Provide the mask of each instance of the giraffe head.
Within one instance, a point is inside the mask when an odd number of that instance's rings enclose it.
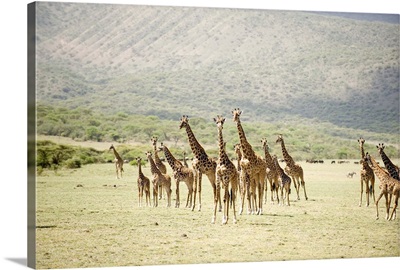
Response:
[[[115,149],[113,145],[111,145],[109,149],[110,150],[111,150]]]
[[[225,121],[225,117],[224,119],[223,117],[219,115],[215,118],[213,118],[213,119],[216,124],[218,128],[218,130],[222,130],[223,129],[223,125]]]
[[[234,150],[237,155],[240,155],[241,153],[241,151],[240,144],[238,143],[234,145]]]
[[[187,127],[189,125],[188,123],[189,119],[187,115],[183,115],[180,120],[180,124],[179,128],[182,129],[183,127]]]
[[[281,134],[279,134],[277,139],[276,142],[277,143],[279,143],[283,142],[283,135]]]
[[[365,142],[365,138],[364,140],[361,136],[360,139],[356,140],[358,141],[360,146],[362,147],[364,144]]]
[[[376,146],[380,155],[381,154],[383,153],[385,147],[383,143],[382,144],[380,143]]]
[[[142,158],[141,157],[137,157],[136,159],[138,167],[141,163],[142,161]]]
[[[154,135],[151,139],[152,145],[155,146],[157,142],[158,138],[155,136]]]
[[[268,149],[268,145],[267,140],[266,138],[263,138],[262,137],[261,142],[263,149]]]
[[[160,144],[160,148],[159,146],[158,151],[164,151],[164,146],[162,141]]]
[[[150,158],[152,157],[152,153],[150,151],[146,151],[148,152],[145,152],[145,154],[147,157],[147,158],[151,157]]]
[[[239,108],[235,108],[232,112],[233,117],[233,121],[237,123],[238,122],[240,121],[240,116],[242,112]]]

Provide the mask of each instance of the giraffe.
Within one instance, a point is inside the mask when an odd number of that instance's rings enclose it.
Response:
[[[362,167],[360,172],[361,180],[361,192],[359,205],[360,207],[362,203],[363,187],[364,182],[366,186],[366,206],[369,206],[369,196],[373,195],[374,202],[375,200],[374,188],[375,178],[374,173],[370,166],[369,166],[367,161],[364,159],[365,157],[364,147],[365,139],[361,138],[358,141],[361,153],[361,158],[360,162]]]
[[[217,162],[216,173],[216,177],[217,195],[214,199],[214,211],[212,219],[212,223],[215,223],[216,213],[218,201],[217,198],[219,197],[221,182],[224,190],[223,202],[224,201],[223,213],[222,224],[226,224],[229,218],[229,205],[230,200],[232,201],[234,220],[233,218],[233,223],[236,224],[236,211],[235,204],[237,191],[238,181],[238,173],[235,166],[231,161],[226,153],[225,148],[226,144],[223,140],[223,136],[222,131],[225,120],[223,117],[218,115],[214,120],[218,130],[219,156]],[[231,196],[229,193],[229,187],[231,190]]]
[[[139,207],[141,207],[143,203],[143,191],[145,194],[146,202],[146,206],[148,206],[150,202],[150,183],[149,178],[144,175],[142,171],[141,166],[142,159],[139,157],[136,158],[136,159],[138,167],[138,177],[137,181],[139,197]]]
[[[287,200],[287,205],[290,206],[289,196],[290,192],[291,179],[284,171],[280,166],[276,155],[275,154],[272,158],[276,169],[279,176],[279,183],[281,191],[281,205],[284,205],[284,198],[288,199]],[[283,190],[285,190],[285,198],[283,195]]]
[[[246,171],[242,169],[240,164],[242,159],[242,154],[240,146],[240,144],[239,143],[234,145],[234,150],[237,156],[237,168],[239,175],[239,187],[241,198],[241,202],[240,206],[239,215],[241,215],[243,211],[244,207],[244,201],[247,194],[248,206],[248,213],[251,213],[251,209],[255,209],[254,208],[256,204],[254,196],[251,196],[251,192],[253,195],[255,192],[255,182],[250,179],[249,175]]]
[[[176,202],[175,207],[179,209],[180,203],[180,196],[179,185],[182,180],[187,186],[188,190],[188,194],[186,202],[186,207],[191,207],[192,203],[193,189],[194,177],[193,170],[186,167],[177,159],[173,156],[169,149],[162,143],[161,144],[160,150],[162,150],[167,161],[173,171],[174,178],[176,182]]]
[[[123,160],[118,153],[113,145],[111,145],[109,149],[109,150],[113,150],[114,155],[115,157],[114,161],[116,168],[116,179],[120,179],[121,176],[122,179],[123,166],[124,162]],[[120,177],[119,176],[120,174]]]
[[[364,160],[371,164],[372,168],[374,172],[377,176],[380,182],[379,186],[381,190],[377,200],[375,201],[376,207],[376,219],[379,219],[378,207],[379,201],[384,194],[386,201],[386,220],[394,220],[396,217],[396,209],[398,205],[398,201],[400,193],[400,181],[397,180],[390,176],[390,174],[380,167],[378,163],[367,152],[365,156]],[[390,205],[390,201],[388,201],[388,195],[394,196],[394,206],[391,214],[389,217]]]
[[[303,169],[300,165],[295,163],[293,159],[289,154],[286,149],[284,142],[283,136],[284,135],[280,134],[276,142],[281,144],[282,152],[284,159],[286,163],[285,171],[287,175],[288,175],[292,178],[294,185],[296,189],[297,196],[297,200],[300,200],[299,192],[300,190],[300,183],[302,187],[303,187],[305,199],[308,200],[308,198],[306,192],[304,177]]]
[[[182,155],[183,153],[183,163],[186,168],[188,168],[189,167],[186,159],[186,151],[183,151]]]
[[[188,138],[189,143],[194,156],[192,163],[192,167],[194,170],[194,196],[193,200],[192,211],[194,210],[196,201],[196,191],[199,195],[199,201],[198,210],[201,211],[201,197],[202,175],[203,173],[206,174],[213,188],[214,200],[217,195],[216,178],[216,161],[211,158],[209,158],[204,149],[197,140],[189,124],[189,119],[187,115],[183,115],[180,120],[180,129],[185,128]],[[219,209],[222,210],[221,199],[222,198],[218,197]]]
[[[380,143],[376,146],[384,164],[390,175],[392,177],[397,180],[400,180],[399,173],[399,167],[398,167],[392,163],[392,161],[387,156],[384,151],[385,145]]]
[[[270,185],[271,195],[271,202],[273,205],[274,201],[274,191],[279,205],[279,200],[278,191],[279,187],[278,178],[278,174],[277,169],[271,156],[268,150],[268,146],[266,138],[263,138],[261,141],[263,149],[264,149],[265,156],[265,160],[267,165],[267,169],[266,174],[268,181]],[[265,184],[265,203],[267,200],[267,184]]]
[[[166,174],[167,170],[165,165],[161,160],[158,155],[158,151],[157,146],[158,137],[154,136],[151,138],[152,146],[153,144],[154,156],[154,160],[157,167],[160,171],[161,173]],[[159,186],[159,190],[158,195],[159,195],[159,199],[162,199],[162,186]]]
[[[153,176],[152,182],[153,184],[153,207],[157,207],[158,205],[158,194],[159,186],[163,187],[167,195],[167,207],[170,207],[171,203],[171,177],[167,174],[162,174],[156,165],[152,157],[152,153],[150,152],[145,152],[146,155],[150,164],[150,169]]]
[[[232,112],[233,117],[233,121],[236,122],[240,143],[241,148],[243,156],[242,155],[241,165],[242,169],[246,171],[249,175],[250,179],[254,178],[258,191],[258,203],[256,211],[256,214],[262,215],[264,184],[266,173],[266,163],[261,156],[256,155],[252,148],[252,147],[246,138],[245,133],[241,125],[240,116],[242,112],[239,108],[235,108]]]

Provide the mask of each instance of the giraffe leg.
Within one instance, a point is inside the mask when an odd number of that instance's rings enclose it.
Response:
[[[272,184],[269,178],[267,177],[266,176],[264,183],[264,188],[265,186],[264,193],[264,203],[267,203],[268,191],[268,181],[271,189],[271,203],[273,203],[274,197],[273,199],[272,188]]]
[[[235,186],[234,185],[231,189],[232,198],[231,199],[233,202],[233,223],[235,224],[237,223],[236,210],[236,201],[237,187]]]
[[[171,194],[172,192],[170,183],[168,184],[166,184],[165,187],[165,191],[167,195],[167,207],[170,207],[171,205]]]
[[[224,178],[224,201],[224,208],[223,213],[222,224],[227,224],[229,213],[229,194],[229,185],[226,184],[226,180]]]
[[[246,185],[247,201],[248,201],[247,206],[247,212],[248,214],[252,214],[252,203],[253,197],[252,192],[253,192],[251,183],[251,179],[248,178],[246,181]]]
[[[299,192],[300,186],[299,180],[298,180],[297,176],[290,176],[295,187],[297,195],[297,200],[300,200]]]
[[[198,207],[198,211],[201,211],[201,197],[202,181],[202,174],[203,173],[199,172],[198,185],[198,199],[199,203]]]
[[[261,174],[261,176],[259,176],[259,201],[258,215],[262,215],[263,213],[263,200],[262,202],[264,195],[263,197],[264,189],[264,178]]]
[[[180,182],[179,179],[176,179],[176,201],[175,208],[179,208],[180,206],[180,197],[179,193],[180,195],[179,186]]]
[[[305,185],[304,177],[301,173],[300,178],[301,182],[301,186],[303,187],[305,199],[308,200],[308,197],[307,197]]]
[[[391,194],[387,195],[389,196],[388,207],[390,210],[390,207],[393,195]]]
[[[194,169],[193,173],[194,171],[193,182],[193,198],[192,209],[191,209],[193,212],[196,204],[197,186],[197,178],[198,176]]]
[[[239,215],[241,215],[243,211],[244,205],[244,201],[246,194],[245,179],[243,173],[243,171],[241,171],[239,176],[240,190],[241,201],[240,204]]]
[[[150,193],[150,191],[146,188],[145,192],[146,196],[146,207],[149,206],[151,206]]]
[[[373,177],[370,182],[371,182],[370,187],[370,195],[372,195],[373,199],[374,202],[375,200],[375,187],[374,189],[375,185],[375,181],[374,177]]]
[[[392,194],[389,194],[385,193],[386,205],[386,220],[390,220],[389,217],[390,207],[392,196]]]
[[[361,177],[361,192],[359,206],[360,208],[362,204],[363,188],[363,180]]]
[[[380,219],[379,218],[379,213],[378,209],[379,201],[384,194],[385,193],[381,191],[381,192],[378,197],[378,198],[375,203],[376,207],[376,220]]]
[[[186,206],[184,207],[188,208],[191,208],[192,201],[193,189],[191,185],[187,182],[186,182],[188,190],[187,200],[186,202]]]
[[[163,190],[162,185],[159,185],[158,196],[159,196],[158,198],[160,201],[163,197]]]
[[[219,187],[220,185],[220,176],[221,175],[217,174],[216,181],[216,185],[218,188],[215,188],[214,191],[214,197],[213,195],[214,203],[214,209],[212,218],[211,223],[213,224],[215,223],[217,207],[218,203],[218,196],[220,191]]]
[[[153,207],[157,207],[158,202],[157,198],[158,200],[158,187],[156,184],[153,188]]]
[[[275,191],[277,203],[279,206],[280,201],[279,200],[279,185],[278,181],[275,181],[274,183],[275,187]]]
[[[364,206],[368,207],[369,205],[369,198],[370,192],[369,188],[368,181],[364,184],[366,184],[366,205]]]
[[[395,220],[396,214],[396,209],[398,205],[398,199],[399,195],[397,191],[397,194],[394,195],[394,206],[391,214],[389,219],[387,220]]]
[[[257,212],[257,187],[256,183],[253,183],[252,192],[252,214],[256,214]]]

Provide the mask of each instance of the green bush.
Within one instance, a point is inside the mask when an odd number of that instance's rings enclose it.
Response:
[[[70,169],[81,168],[82,163],[80,159],[76,158],[72,158],[67,160],[64,162],[65,167]]]

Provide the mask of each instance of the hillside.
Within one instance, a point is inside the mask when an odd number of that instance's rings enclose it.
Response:
[[[162,119],[177,120],[182,114],[209,119],[217,114],[228,114],[235,106],[247,111],[243,120],[270,122],[302,118],[331,123],[335,125],[368,131],[397,134],[399,130],[399,25],[385,22],[355,20],[315,13],[283,11],[114,5],[57,3],[38,2],[37,16],[37,98],[39,103],[72,108],[82,107],[103,113],[112,114],[120,112],[141,115],[155,115]]]

